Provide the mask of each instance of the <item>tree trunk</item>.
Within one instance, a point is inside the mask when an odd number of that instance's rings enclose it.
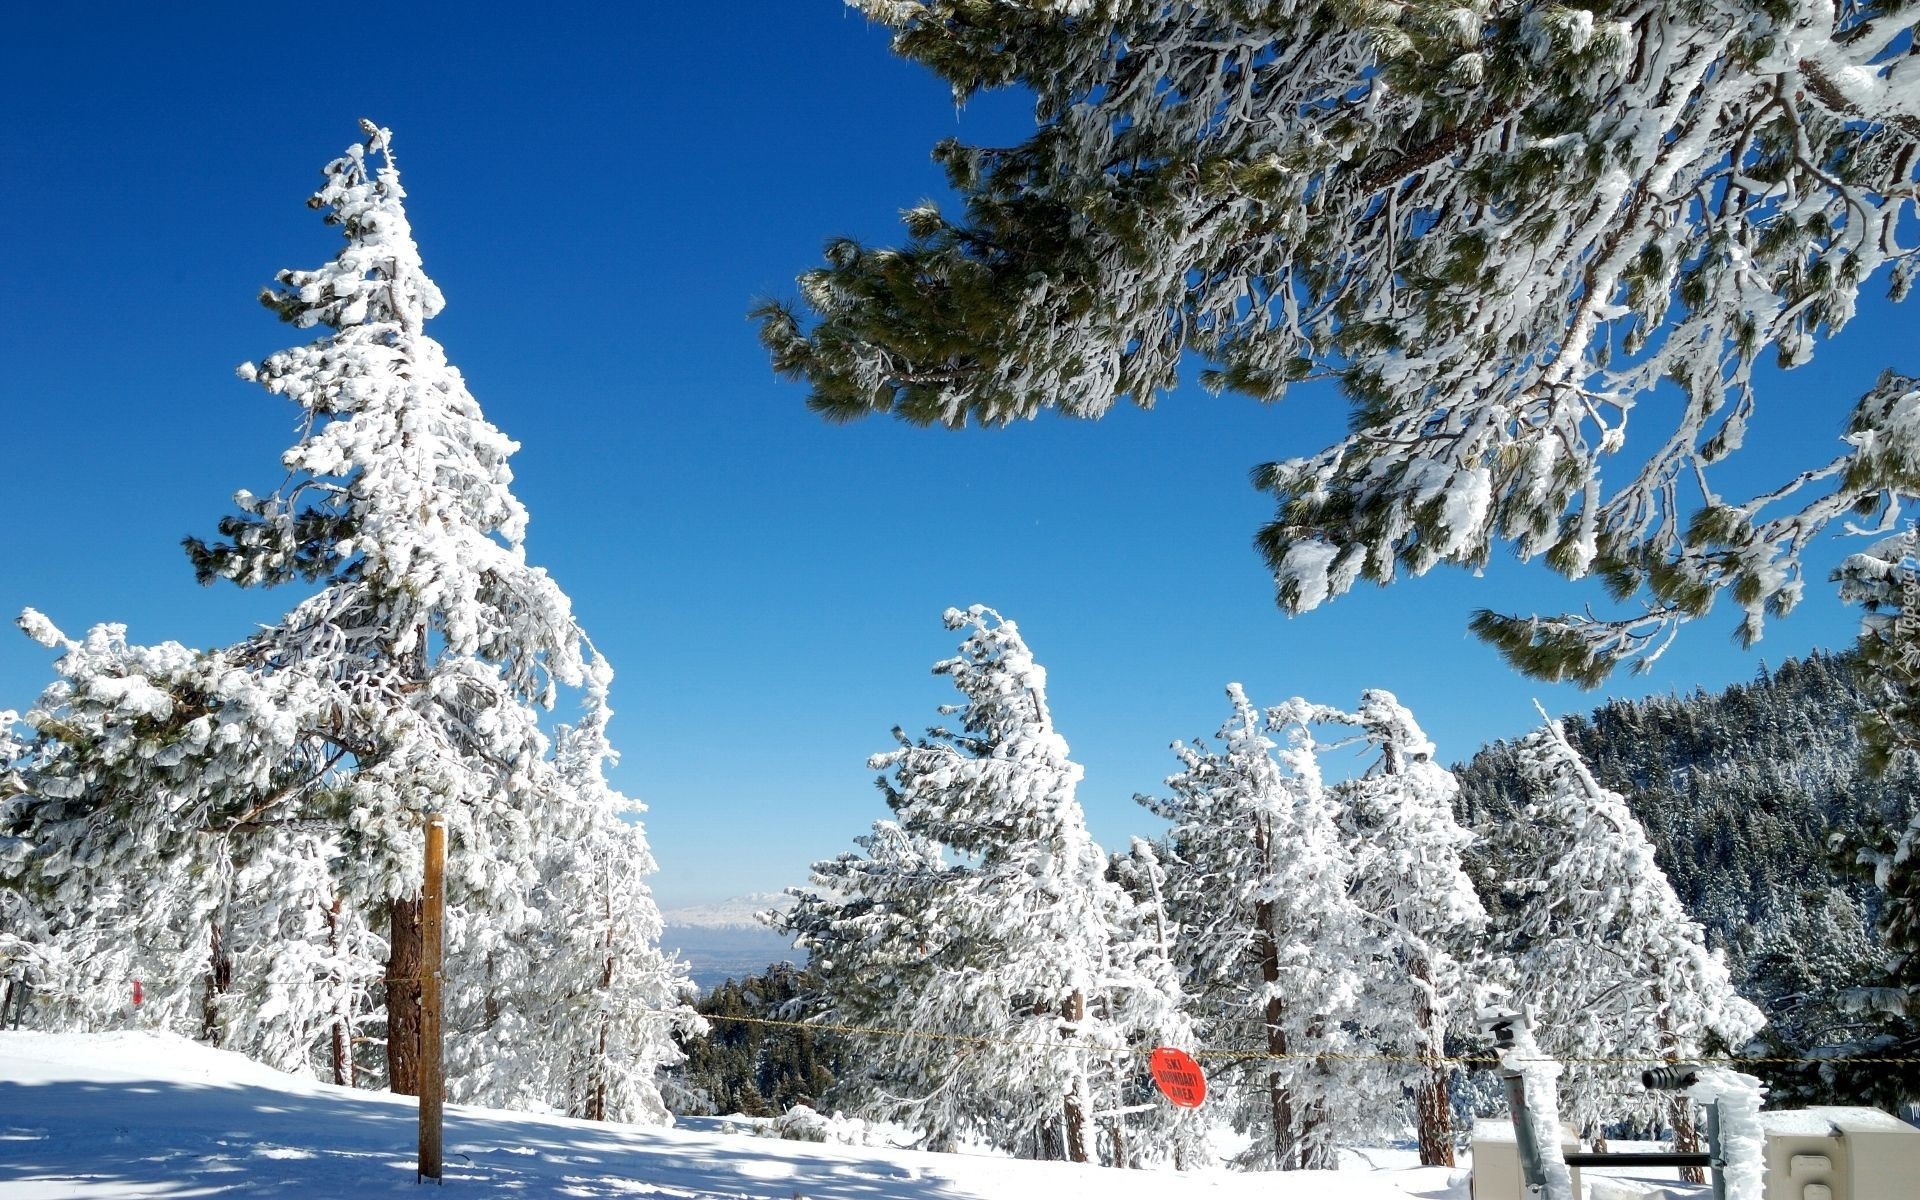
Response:
[[[331,1040],[332,1081],[337,1085],[348,1087],[356,1087],[355,1072],[351,1049],[351,1027],[345,1014],[336,1014]]]
[[[1049,1123],[1036,1133],[1037,1157],[1042,1161],[1055,1161],[1065,1158],[1060,1129]]]
[[[1338,1167],[1336,1149],[1329,1140],[1327,1134],[1328,1121],[1323,1100],[1317,1098],[1300,1107],[1298,1124],[1299,1167],[1308,1170],[1332,1170]],[[1317,1022],[1309,1025],[1306,1032],[1311,1044],[1324,1045],[1325,1027]],[[1316,1058],[1312,1070],[1315,1074],[1324,1075],[1329,1071],[1324,1059]]]
[[[606,1077],[608,1030],[610,1016],[603,1008],[599,1015],[596,1039],[596,1058],[587,1068],[587,1098],[584,1116],[590,1120],[607,1121],[607,1092]],[[606,902],[605,918],[608,922],[608,931],[605,941],[606,954],[599,982],[602,1006],[607,1003],[607,995],[612,987],[616,965],[612,950],[612,922],[611,897],[609,892]]]
[[[389,900],[389,956],[386,983],[388,1080],[390,1092],[418,1096],[420,1087],[422,945],[422,900],[418,897]]]
[[[1332,1170],[1338,1168],[1337,1149],[1331,1139],[1331,1123],[1327,1113],[1325,1077],[1332,1072],[1325,1057],[1315,1055],[1308,1069],[1311,1074],[1321,1079],[1320,1086],[1307,1102],[1297,1104],[1299,1167],[1309,1170]],[[1309,1044],[1316,1047],[1325,1047],[1327,1030],[1323,1016],[1315,1015],[1310,1020],[1304,1032]]]
[[[1065,1128],[1067,1157],[1070,1162],[1084,1163],[1089,1161],[1086,1131],[1085,1081],[1083,1075],[1076,1078],[1065,1099]],[[1085,1017],[1085,998],[1077,989],[1070,996],[1063,1009],[1063,1015],[1076,1029]],[[1073,1037],[1072,1031],[1062,1031]]]
[[[331,1059],[333,1082],[337,1085],[355,1087],[355,1073],[352,1055],[352,1016],[349,998],[337,998],[331,1040]],[[339,923],[343,902],[341,897],[336,896],[326,916],[329,946],[337,962],[339,955]]]
[[[1086,1117],[1080,1094],[1076,1091],[1068,1094],[1065,1101],[1066,1160],[1076,1163],[1086,1163],[1089,1159],[1086,1140]]]
[[[1126,1169],[1134,1165],[1129,1161],[1125,1109],[1125,1084],[1120,1072],[1112,1071],[1110,1075],[1113,1114],[1108,1132],[1111,1166],[1118,1169]],[[1111,1022],[1114,1018],[1110,994],[1099,997],[1094,1010],[1101,1021]],[[1091,1104],[1092,1080],[1088,1079],[1086,1088],[1089,1102]]]
[[[1679,1153],[1696,1153],[1702,1148],[1691,1099],[1683,1093],[1670,1098],[1669,1117],[1673,1132],[1674,1152]],[[1672,1026],[1671,1007],[1663,986],[1656,982],[1653,988],[1653,997],[1656,1003],[1656,1025],[1663,1057],[1668,1063],[1678,1062],[1680,1057],[1680,1040]],[[1702,1167],[1688,1166],[1680,1168],[1681,1180],[1693,1184],[1707,1183],[1707,1171]]]
[[[1673,1129],[1674,1152],[1679,1153],[1697,1153],[1701,1151],[1702,1143],[1698,1127],[1695,1122],[1694,1109],[1691,1099],[1684,1094],[1671,1099],[1670,1121]],[[1707,1183],[1707,1172],[1705,1168],[1694,1166],[1685,1166],[1680,1169],[1682,1179],[1687,1183],[1702,1184]]]
[[[219,920],[215,919],[209,925],[209,948],[207,986],[202,1005],[202,1040],[218,1047],[223,1040],[219,1017],[219,999],[232,989],[232,960],[224,945],[224,940]]]
[[[1273,917],[1271,903],[1261,903],[1256,906],[1255,918],[1262,979],[1269,989],[1264,1012],[1268,1054],[1283,1058],[1288,1052],[1288,1041],[1281,1023],[1284,1017],[1284,1003],[1275,990],[1279,978],[1278,943],[1270,931]],[[1290,1093],[1283,1083],[1284,1074],[1276,1062],[1270,1067],[1267,1078],[1275,1164],[1280,1170],[1292,1169],[1295,1165],[1296,1143],[1294,1133],[1294,1115]]]
[[[1417,1134],[1421,1165],[1454,1167],[1455,1163],[1454,1145],[1450,1129],[1450,1106],[1446,1069],[1441,1064],[1429,1064],[1415,1087]]]
[[[1281,1170],[1295,1169],[1298,1164],[1299,1142],[1295,1127],[1296,1115],[1291,1092],[1284,1083],[1285,1077],[1281,1064],[1289,1052],[1288,1038],[1282,1024],[1285,1014],[1285,1005],[1278,988],[1280,973],[1274,906],[1269,900],[1254,905],[1255,947],[1259,955],[1260,969],[1267,996],[1264,1007],[1267,1053],[1273,1057],[1267,1076],[1268,1095],[1273,1132],[1274,1167]],[[1269,872],[1274,858],[1271,829],[1265,820],[1256,822],[1254,832],[1260,871],[1263,876]]]
[[[1424,956],[1416,956],[1409,966],[1409,975],[1415,980],[1413,1014],[1419,1041],[1418,1053],[1423,1065],[1421,1076],[1414,1086],[1417,1136],[1421,1165],[1453,1167],[1456,1163],[1450,1125],[1451,1112],[1447,1087],[1448,1071],[1442,1060],[1442,1032],[1438,1029],[1432,1002],[1432,966]]]

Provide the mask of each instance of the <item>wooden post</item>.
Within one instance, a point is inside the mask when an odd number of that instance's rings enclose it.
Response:
[[[421,945],[419,1081],[419,1157],[417,1179],[442,1180],[443,1093],[442,976],[444,913],[444,875],[447,825],[444,814],[434,813],[427,816],[424,879],[421,909]]]

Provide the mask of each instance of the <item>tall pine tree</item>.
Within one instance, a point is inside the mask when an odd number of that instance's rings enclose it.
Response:
[[[74,642],[31,613],[27,631],[64,651],[60,680],[28,717],[41,737],[30,806],[15,809],[14,831],[32,845],[31,883],[58,898],[97,984],[139,968],[158,983],[159,1014],[177,1023],[198,1006],[210,1035],[241,1027],[245,1046],[277,1057],[331,1056],[334,1078],[382,1079],[397,1092],[417,1089],[420,956],[421,829],[427,812],[446,813],[450,828],[448,963],[452,1092],[470,1098],[553,1106],[589,1116],[665,1116],[652,1075],[670,1058],[679,969],[657,949],[658,914],[641,878],[650,865],[642,833],[620,817],[633,807],[605,784],[608,669],[575,621],[567,595],[524,555],[527,514],[510,490],[513,443],[491,425],[425,324],[444,304],[413,243],[389,131],[363,122],[366,139],[329,164],[312,203],[346,242],[322,268],[284,271],[262,300],[297,328],[323,330],[318,340],[240,367],[240,374],[300,406],[301,438],[282,458],[287,480],[268,497],[241,492],[215,543],[186,540],[198,577],[250,586],[318,581],[320,589],[242,644],[208,652],[130,646],[117,626]],[[562,687],[579,693],[580,720],[550,732],[545,723]],[[384,1063],[341,1061],[367,1036],[385,1041]],[[105,952],[98,934],[124,921],[130,934]]]
[[[1423,1165],[1454,1165],[1448,1081],[1453,1071],[1444,1061],[1446,1033],[1459,1024],[1469,985],[1463,959],[1474,952],[1489,918],[1463,866],[1463,852],[1471,839],[1453,815],[1459,786],[1451,773],[1434,760],[1434,747],[1409,711],[1388,691],[1364,692],[1358,712],[1343,719],[1361,728],[1376,756],[1360,777],[1336,788],[1354,857],[1352,894],[1374,932],[1379,996],[1369,1007],[1375,1040],[1397,1080],[1414,1098],[1414,1124]]]
[[[1721,955],[1707,948],[1703,929],[1683,908],[1654,857],[1652,845],[1620,794],[1599,786],[1555,720],[1522,742],[1522,768],[1534,797],[1523,826],[1513,832],[1531,845],[1530,869],[1512,883],[1520,904],[1504,932],[1514,962],[1514,996],[1532,1012],[1541,1047],[1568,1066],[1560,1090],[1564,1116],[1589,1136],[1602,1141],[1604,1125],[1633,1118],[1669,1120],[1682,1148],[1692,1148],[1693,1122],[1685,1101],[1666,1102],[1639,1087],[1636,1064],[1697,1059],[1713,1046],[1742,1047],[1763,1025],[1760,1011],[1736,993]]]
[[[810,952],[822,980],[825,1011],[844,1023],[871,1023],[900,1033],[863,1042],[841,1086],[866,1114],[908,1124],[939,1148],[974,1139],[1020,1155],[1078,1161],[1147,1162],[1174,1157],[1170,1146],[1128,1138],[1129,1129],[1111,1123],[1102,1138],[1097,1114],[1134,1079],[1143,1049],[1187,1037],[1177,984],[1140,938],[1137,905],[1108,876],[1108,859],[1088,834],[1075,792],[1082,772],[1051,720],[1044,673],[1012,622],[977,606],[944,614],[948,629],[967,631],[958,655],[934,666],[965,698],[941,711],[957,720],[912,740],[896,728],[897,748],[871,758],[895,821],[878,823],[858,854],[815,865],[816,884],[782,922]]]
[[[1190,977],[1199,1028],[1210,1046],[1249,1052],[1228,1067],[1231,1120],[1251,1140],[1240,1164],[1255,1169],[1331,1168],[1337,1139],[1354,1110],[1346,1068],[1320,1056],[1354,1053],[1372,936],[1353,897],[1354,862],[1321,776],[1310,726],[1326,713],[1298,700],[1262,715],[1236,683],[1227,688],[1232,714],[1219,733],[1220,747],[1173,745],[1184,769],[1166,780],[1172,796],[1138,798],[1169,823],[1167,864],[1169,905],[1180,931],[1179,958]]]

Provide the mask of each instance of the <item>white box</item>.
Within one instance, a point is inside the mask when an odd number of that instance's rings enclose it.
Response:
[[[1765,1200],[1913,1200],[1920,1195],[1920,1131],[1879,1109],[1830,1106],[1795,1110],[1763,1111],[1758,1115],[1765,1133]]]
[[[1527,1200],[1515,1132],[1511,1120],[1476,1119],[1471,1136],[1471,1200]],[[1563,1124],[1561,1130],[1561,1146],[1563,1153],[1574,1153],[1579,1147],[1575,1131]],[[1570,1167],[1573,1194],[1577,1198],[1582,1195],[1579,1169]]]

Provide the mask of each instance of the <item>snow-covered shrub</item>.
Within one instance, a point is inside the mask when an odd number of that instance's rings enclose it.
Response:
[[[759,1127],[763,1135],[783,1139],[855,1147],[892,1147],[897,1144],[889,1134],[889,1127],[836,1111],[830,1116],[819,1112],[807,1105],[796,1105]]]

